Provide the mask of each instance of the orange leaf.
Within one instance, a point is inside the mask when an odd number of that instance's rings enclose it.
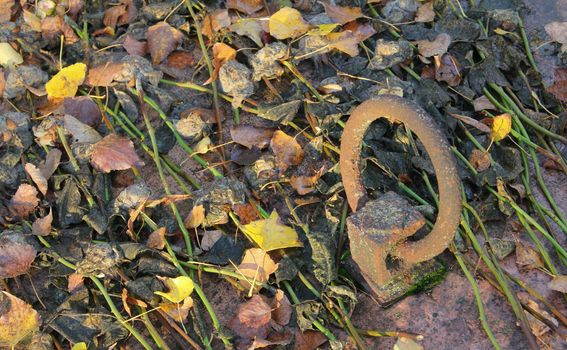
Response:
[[[219,72],[222,65],[228,61],[235,59],[236,55],[236,50],[229,46],[223,43],[215,43],[213,47],[213,60],[214,70],[212,75],[204,84],[208,84],[214,81],[218,78]]]

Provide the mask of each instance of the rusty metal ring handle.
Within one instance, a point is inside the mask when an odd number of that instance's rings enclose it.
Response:
[[[448,142],[432,117],[417,105],[397,96],[384,95],[366,101],[359,105],[351,115],[344,128],[340,148],[340,169],[348,202],[353,212],[365,204],[367,200],[367,194],[363,184],[360,167],[360,156],[364,134],[372,122],[380,118],[385,118],[392,122],[403,122],[421,140],[432,162],[436,174],[439,192],[439,212],[434,226],[427,236],[417,241],[406,241],[397,245],[391,253],[408,263],[413,264],[428,260],[438,255],[444,251],[452,240],[459,224],[462,203],[460,182],[455,161]]]

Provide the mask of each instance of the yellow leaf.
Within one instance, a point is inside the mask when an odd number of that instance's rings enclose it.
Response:
[[[303,245],[299,240],[296,231],[292,228],[284,225],[279,222],[279,217],[276,211],[273,211],[268,219],[257,220],[243,226],[242,228],[244,232],[248,237],[251,240],[266,252],[291,247],[302,247]]]
[[[193,307],[193,299],[190,297],[188,297],[183,300],[183,304],[175,303],[162,303],[158,306],[177,322],[186,322],[189,310]]]
[[[57,98],[74,97],[79,87],[83,82],[85,78],[86,66],[84,63],[77,63],[64,68],[60,71],[48,81],[45,87],[49,98]]]
[[[284,7],[272,15],[269,20],[269,31],[272,36],[278,39],[296,38],[307,32],[309,28],[309,24],[305,22],[298,10],[288,7]]]
[[[87,350],[87,344],[84,342],[79,342],[81,343],[77,343],[70,349],[73,350]]]
[[[156,291],[154,293],[161,296],[170,301],[174,303],[178,303],[189,297],[195,287],[191,278],[186,276],[180,276],[175,278],[160,278],[164,283],[168,289],[168,292],[164,292]]]
[[[39,329],[40,316],[31,306],[22,300],[6,292],[0,292],[0,304],[4,310],[0,315],[0,349],[13,348],[21,341],[26,338]]]
[[[491,136],[494,141],[499,141],[505,138],[511,130],[512,124],[511,115],[506,113],[498,116],[494,117],[493,121],[492,130],[492,134]]]
[[[338,27],[340,25],[337,23],[333,23],[329,24],[321,24],[316,27],[316,28],[312,29],[307,32],[307,35],[312,36],[323,36],[331,33],[334,29]]]

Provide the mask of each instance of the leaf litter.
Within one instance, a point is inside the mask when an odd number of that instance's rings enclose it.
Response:
[[[0,64],[0,182],[2,190],[0,248],[0,347],[49,349],[56,343],[68,348],[274,348],[312,350],[327,342],[330,348],[418,349],[436,347],[446,338],[458,344],[461,333],[448,337],[410,332],[439,327],[415,310],[408,324],[369,325],[364,321],[388,311],[359,308],[365,285],[349,269],[348,238],[342,228],[345,216],[343,187],[337,165],[342,128],[352,110],[362,101],[387,92],[416,102],[434,117],[454,148],[467,204],[461,231],[450,252],[440,257],[462,281],[455,288],[469,290],[465,267],[484,298],[477,298],[478,310],[496,310],[487,323],[478,321],[478,314],[459,310],[470,328],[498,336],[475,340],[487,346],[523,338],[531,349],[534,342],[556,345],[566,321],[557,310],[565,289],[565,187],[565,116],[563,109],[567,97],[564,50],[567,27],[562,21],[541,23],[541,39],[524,27],[516,8],[487,1],[476,5],[431,1],[368,1],[363,5],[347,1],[292,1],[231,0],[217,4],[123,1],[113,3],[76,1],[0,2]],[[364,184],[373,198],[391,189],[411,199],[434,222],[435,175],[418,139],[400,126],[376,122],[365,137],[363,151]],[[511,335],[502,335],[492,318],[510,322]],[[504,303],[486,304],[488,296],[510,303],[516,312],[511,319]],[[543,56],[557,60],[548,72],[536,66]],[[518,297],[497,294],[513,285]],[[515,228],[512,233],[496,229],[504,223]]]

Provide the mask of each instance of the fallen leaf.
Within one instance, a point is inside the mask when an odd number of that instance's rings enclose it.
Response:
[[[296,139],[286,134],[280,130],[274,132],[270,145],[275,155],[281,173],[285,172],[289,166],[295,165],[299,165],[302,161],[304,157],[304,151],[296,140]]]
[[[327,14],[333,21],[342,25],[355,20],[359,18],[365,17],[360,7],[347,7],[339,6],[329,3],[323,3],[323,5]]]
[[[299,176],[293,175],[290,180],[290,184],[296,191],[300,195],[304,195],[309,193],[315,190],[315,186],[319,179],[322,174],[323,173],[319,172],[312,176]]]
[[[301,332],[298,328],[295,331],[295,341],[294,345],[293,350],[316,350],[328,340],[321,332],[315,331],[309,331]]]
[[[221,68],[223,64],[231,60],[235,59],[236,55],[236,50],[229,46],[223,43],[215,43],[213,46],[213,63],[214,69],[212,75],[204,84],[209,84],[217,79]]]
[[[74,344],[71,349],[72,350],[88,350],[87,344],[84,342],[80,342],[75,344]]]
[[[84,286],[84,276],[81,275],[76,273],[73,273],[68,276],[68,285],[67,287],[69,292],[73,292]]]
[[[193,306],[194,303],[192,297],[188,297],[184,299],[182,304],[176,303],[162,303],[158,306],[169,316],[177,322],[181,323],[186,322],[188,317],[189,311]]]
[[[181,41],[182,35],[180,31],[172,27],[167,23],[162,21],[150,27],[149,28],[146,35],[147,41],[148,49],[152,58],[152,63],[157,65],[165,59],[170,53],[174,51],[177,46]]]
[[[119,136],[115,134],[110,134],[105,137],[94,145],[91,156],[91,163],[96,170],[106,173],[115,170],[125,170],[134,167],[140,167],[144,165],[136,153],[132,141],[127,138]]]
[[[490,156],[488,152],[484,152],[480,150],[474,148],[470,155],[468,160],[474,167],[478,172],[481,172],[486,170],[490,167],[491,163],[490,160]]]
[[[421,5],[418,9],[416,13],[415,20],[415,22],[419,22],[424,23],[431,22],[433,21],[435,17],[435,13],[433,7],[433,1],[431,1]]]
[[[194,288],[194,284],[191,278],[186,276],[180,276],[173,278],[165,277],[161,277],[157,276],[165,285],[168,290],[167,292],[156,291],[153,293],[159,295],[173,303],[179,303],[183,301],[190,296]]]
[[[320,24],[316,26],[316,27],[309,30],[306,34],[306,35],[313,36],[323,36],[327,35],[335,30],[339,25],[340,24],[335,23],[332,23],[328,24]],[[349,28],[344,28],[347,29]]]
[[[223,232],[219,230],[209,230],[207,231],[206,231],[201,239],[200,244],[200,248],[204,251],[209,251],[218,240],[223,236]]]
[[[84,63],[76,63],[62,69],[46,83],[45,88],[49,98],[62,98],[75,96],[79,86],[82,84],[85,78],[86,66]]]
[[[484,110],[498,110],[484,94],[473,101],[473,105],[474,109],[476,112]]]
[[[206,36],[211,39],[221,30],[230,26],[231,24],[231,20],[227,9],[217,9],[211,13],[206,15],[202,23],[202,34]]]
[[[15,4],[15,0],[0,0],[0,23],[2,23],[9,22],[11,18],[12,12],[12,8],[13,8]]]
[[[254,221],[242,227],[244,232],[250,240],[256,244],[265,251],[269,251],[286,248],[295,247],[302,247],[303,245],[299,239],[296,231],[292,228],[284,225],[280,223],[278,214],[274,209],[269,218]]]
[[[42,38],[48,41],[53,40],[59,42],[61,33],[63,35],[65,40],[64,43],[67,45],[71,45],[77,42],[79,38],[72,28],[65,22],[61,16],[50,16],[42,19],[41,26],[41,32]]]
[[[165,246],[165,240],[166,228],[164,227],[160,227],[149,235],[146,245],[150,248],[160,250],[164,248]]]
[[[49,212],[45,217],[36,219],[33,223],[32,226],[32,234],[40,236],[47,236],[50,234],[52,226],[53,217],[52,213],[52,209],[50,208]]]
[[[352,32],[354,36],[358,38],[359,42],[366,40],[372,36],[377,33],[373,26],[367,23],[362,23],[354,21],[343,26],[344,29]]]
[[[271,308],[269,304],[267,304],[261,296],[255,295],[248,301],[240,305],[235,316],[229,321],[228,326],[238,337],[249,339],[260,338],[265,339],[271,330]]]
[[[451,36],[445,33],[439,33],[433,41],[426,40],[422,40],[416,41],[418,48],[420,54],[425,57],[429,57],[446,53],[448,48],[451,43]]]
[[[23,13],[23,17],[24,21],[33,31],[37,32],[41,32],[41,18],[34,13],[26,10],[24,10]],[[0,4],[0,8],[1,10],[1,6]]]
[[[356,57],[359,53],[359,49],[358,46],[361,40],[356,36],[349,30],[346,30],[341,32],[331,33],[326,36],[329,41],[329,47],[336,49],[342,52],[347,54],[352,57]]]
[[[254,19],[243,18],[238,20],[234,23],[229,26],[229,29],[234,32],[241,36],[246,36],[255,42],[259,47],[264,46],[261,38],[261,34],[263,30],[258,20]]]
[[[71,115],[65,114],[63,117],[64,125],[64,129],[72,135],[73,141],[77,143],[92,144],[96,143],[102,139],[97,130],[84,123],[80,121]]]
[[[124,49],[128,52],[129,55],[133,55],[144,56],[147,52],[147,43],[136,40],[132,35],[128,34],[125,39],[123,45]]]
[[[50,149],[46,156],[46,160],[40,163],[38,167],[41,173],[46,180],[48,180],[56,170],[58,168],[62,154],[60,150],[53,148],[55,149]]]
[[[399,337],[397,341],[393,346],[393,350],[423,350],[424,348],[419,344],[413,340],[409,338],[401,337]]]
[[[548,283],[548,287],[553,290],[558,291],[562,293],[567,293],[567,276],[565,275],[556,275],[558,276],[554,276],[552,280]]]
[[[303,18],[298,10],[288,7],[284,7],[272,15],[269,20],[269,30],[271,35],[277,39],[296,38],[306,33],[309,29],[309,25]]]
[[[226,0],[226,7],[229,9],[234,9],[246,14],[250,15],[262,9],[264,5],[264,0]]]
[[[0,96],[2,96],[4,94],[6,83],[5,73],[3,69],[0,69]]]
[[[245,125],[241,124],[236,126],[231,127],[230,132],[231,137],[233,141],[246,147],[250,149],[254,147],[261,149],[265,148],[269,145],[273,135],[274,131],[271,129],[255,127],[250,125]]]
[[[17,235],[9,235],[0,237],[0,279],[16,277],[17,276],[27,273],[36,255],[36,251],[34,247],[26,242],[21,234]]]
[[[115,63],[109,62],[92,68],[89,71],[86,79],[85,84],[89,86],[93,86],[106,87],[111,86],[115,79],[122,77],[124,70],[124,63]]]
[[[247,278],[239,280],[239,284],[246,290],[256,293],[262,288],[259,284],[267,282],[269,280],[269,276],[277,270],[277,265],[265,251],[259,248],[251,248],[246,251],[241,263],[237,268],[237,273],[238,273]]]
[[[530,269],[534,269],[543,268],[544,264],[542,259],[537,251],[524,243],[520,241],[516,241],[516,264],[521,268]]]
[[[212,143],[211,139],[207,136],[201,139],[198,143],[193,146],[193,150],[194,154],[206,154],[209,150]]]
[[[17,65],[23,63],[23,59],[21,55],[16,51],[13,48],[10,44],[5,42],[0,42],[0,66],[7,67]]]
[[[203,205],[199,203],[199,205],[194,206],[189,214],[185,220],[184,224],[186,228],[195,228],[199,226],[204,222],[205,216],[205,210]]]
[[[549,35],[552,41],[555,41],[559,43],[563,44],[567,43],[567,22],[554,22],[556,21],[548,23],[544,26],[545,30]]]
[[[271,316],[273,321],[282,326],[287,325],[290,321],[292,313],[292,306],[289,300],[285,294],[281,289],[278,289],[273,299],[271,304],[272,312]]]
[[[450,86],[454,87],[459,85],[461,81],[463,76],[461,74],[462,69],[460,63],[450,54],[446,53],[441,56],[434,56],[435,68],[435,79],[438,81],[445,81]]]
[[[470,125],[476,128],[481,131],[485,132],[486,133],[491,133],[491,128],[489,127],[485,124],[473,118],[463,115],[461,115],[453,113],[449,113],[451,116],[459,120],[460,120],[466,124]]]
[[[553,84],[547,88],[547,91],[551,93],[559,100],[564,102],[567,101],[567,68],[556,68],[554,72],[554,77],[555,79]]]
[[[89,96],[76,96],[78,97],[65,98],[63,104],[65,113],[72,116],[81,122],[87,125],[92,127],[96,127],[99,125],[102,118],[102,115],[98,106]]]
[[[26,163],[24,167],[25,170],[31,178],[41,193],[44,195],[47,193],[48,188],[48,184],[47,180],[43,175],[42,173],[34,164],[30,163]]]
[[[239,204],[233,205],[232,209],[234,212],[239,218],[241,223],[243,224],[247,224],[253,221],[258,219],[258,213],[256,209],[250,204],[249,203],[245,203],[243,204]]]
[[[21,218],[25,218],[29,216],[35,209],[39,203],[39,199],[37,197],[38,192],[34,187],[28,184],[20,184],[16,192],[10,201],[10,208],[11,212]]]
[[[493,118],[491,138],[495,141],[499,141],[503,139],[508,135],[511,130],[512,124],[512,118],[510,114],[504,113]]]
[[[105,10],[103,18],[103,24],[108,27],[114,29],[121,18],[127,18],[127,6],[123,4],[118,4],[120,5],[112,6]]]
[[[2,291],[0,295],[0,348],[14,349],[17,344],[29,336],[34,332],[39,331],[40,317],[36,310],[24,301],[7,292]]]

